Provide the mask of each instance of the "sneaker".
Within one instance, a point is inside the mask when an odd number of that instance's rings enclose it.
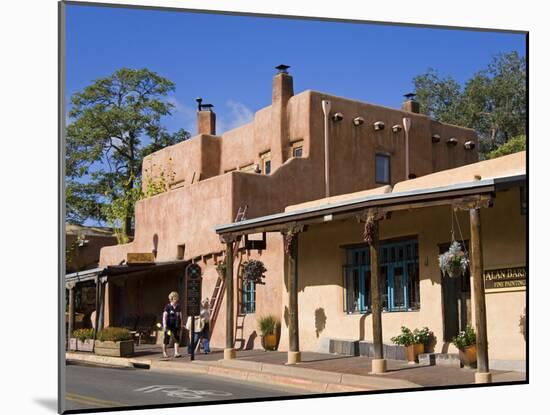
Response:
[[[163,358],[168,358],[169,356],[165,353],[163,353]]]
[[[183,356],[180,354],[174,354],[174,358],[179,358]]]

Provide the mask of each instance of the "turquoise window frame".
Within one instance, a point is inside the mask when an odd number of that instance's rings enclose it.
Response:
[[[409,288],[418,282],[410,281],[415,275],[409,275],[409,266],[412,265],[418,276],[419,271],[418,254],[418,242],[416,238],[393,242],[380,242],[379,257],[380,271],[386,275],[382,300],[383,311],[415,311],[420,309],[419,282],[415,288],[417,301],[411,305]],[[366,313],[370,311],[370,287],[368,282],[370,275],[370,250],[368,246],[353,247],[346,250],[346,263],[344,267],[344,274],[345,294],[344,298],[345,312],[350,313]],[[358,300],[358,305],[357,309],[350,302],[349,290],[355,288],[350,286],[350,280],[353,276],[353,272],[357,272],[359,285]],[[402,278],[400,288],[397,287],[397,275],[396,270],[400,268]],[[397,299],[402,297],[402,302],[398,303]]]
[[[255,313],[256,309],[256,295],[255,286],[256,284],[252,281],[243,281],[242,286],[242,292],[241,290],[242,299],[241,310],[242,314],[251,314]]]

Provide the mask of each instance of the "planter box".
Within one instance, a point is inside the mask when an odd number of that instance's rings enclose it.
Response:
[[[419,355],[424,353],[424,344],[414,344],[405,347],[407,359],[409,363],[415,363],[419,361],[418,358]]]
[[[406,352],[404,346],[383,344],[383,353],[384,357],[388,359],[401,360],[406,360]],[[363,341],[359,341],[359,356],[374,357],[374,347],[371,342]]]
[[[128,357],[134,354],[134,340],[126,340],[124,341],[115,342],[109,341],[96,341],[95,348],[95,354],[99,355],[119,357]]]
[[[341,354],[351,356],[359,356],[359,341],[354,340],[336,339],[330,339],[329,348],[329,352],[332,353]]]
[[[69,350],[74,351],[93,352],[93,340],[89,339],[84,341],[74,338],[70,338]]]

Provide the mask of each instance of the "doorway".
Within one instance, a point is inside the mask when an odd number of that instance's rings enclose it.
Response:
[[[462,277],[451,278],[446,275],[441,274],[443,323],[444,342],[451,342],[453,337],[457,335],[460,331],[465,330],[466,326],[471,323],[471,303],[470,280],[470,273],[468,269]],[[442,254],[448,250],[451,242],[439,245],[439,254]],[[462,248],[468,251],[469,245],[468,241],[464,241]]]

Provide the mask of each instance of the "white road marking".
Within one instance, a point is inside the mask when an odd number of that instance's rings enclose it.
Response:
[[[158,392],[164,393],[169,397],[183,399],[202,399],[209,396],[225,397],[229,396],[233,396],[233,394],[229,392],[213,390],[196,390],[184,386],[174,385],[152,385],[133,390],[135,392],[151,393]]]

